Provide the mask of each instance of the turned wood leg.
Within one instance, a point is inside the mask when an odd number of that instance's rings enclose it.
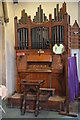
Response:
[[[36,86],[36,101],[35,114],[36,118],[39,112],[39,88],[40,87]]]
[[[26,96],[27,92],[26,94],[26,88],[24,86],[24,93],[22,102],[21,111],[21,115],[24,115],[26,110]]]
[[[20,104],[21,102],[20,106],[20,110],[22,110],[23,101],[23,97],[25,96],[21,95],[21,99]]]

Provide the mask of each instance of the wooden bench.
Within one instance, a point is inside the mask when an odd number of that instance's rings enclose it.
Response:
[[[40,90],[46,92],[50,92],[51,97],[52,96],[55,95],[55,89],[53,88],[40,88]]]

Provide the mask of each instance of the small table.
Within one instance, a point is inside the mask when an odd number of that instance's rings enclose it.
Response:
[[[34,111],[35,116],[37,116],[39,112],[39,97],[40,89],[40,85],[44,83],[44,80],[22,80],[21,83],[22,86],[23,84],[23,100],[21,106],[21,113],[22,115],[25,114],[26,108],[26,97],[29,90],[32,89],[36,91],[36,100],[35,109],[35,113]]]

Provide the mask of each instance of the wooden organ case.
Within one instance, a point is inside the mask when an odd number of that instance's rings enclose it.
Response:
[[[43,10],[41,7],[41,5],[39,6],[35,16],[34,17],[33,21],[31,20],[31,16],[27,16],[27,12],[26,14],[24,8],[21,13],[21,18],[19,21],[16,16],[14,19],[15,27],[15,41],[16,57],[17,75],[17,91],[20,92],[21,92],[21,88],[20,83],[21,79],[23,78],[27,80],[32,80],[30,79],[37,80],[45,80],[44,85],[41,87],[46,88],[54,88],[55,90],[55,94],[58,95],[65,96],[66,94],[66,61],[65,63],[68,53],[68,39],[70,39],[70,36],[68,35],[70,31],[70,16],[67,14],[66,9],[66,5],[65,1],[59,11],[59,5],[58,3],[55,9],[54,7],[54,19],[52,19],[52,15],[50,13],[49,17],[49,21],[46,16],[43,12]],[[60,43],[63,44],[65,48],[65,52],[62,54],[61,55],[53,53],[52,48],[56,43]]]
[[[71,42],[70,40],[71,46],[70,44],[71,49],[80,49],[80,28],[77,22],[77,21],[76,19],[72,27],[71,28]]]

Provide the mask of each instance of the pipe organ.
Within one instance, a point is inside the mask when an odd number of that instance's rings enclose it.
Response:
[[[18,20],[16,16],[14,19],[15,27],[15,41],[16,57],[17,75],[17,91],[19,91],[21,90],[20,81],[23,77],[24,78],[27,80],[32,80],[30,79],[36,80],[41,79],[45,80],[45,82],[43,86],[45,88],[55,88],[55,93],[58,95],[65,95],[66,93],[66,60],[68,53],[68,31],[69,33],[68,29],[70,26],[70,17],[66,11],[66,4],[65,1],[59,11],[59,5],[58,3],[55,9],[54,7],[54,19],[52,19],[52,15],[50,13],[49,17],[49,21],[47,18],[43,10],[41,4],[38,8],[35,16],[34,17],[33,21],[31,20],[31,16],[28,16],[24,9],[21,12],[21,19]],[[60,55],[56,55],[56,54],[52,52],[52,48],[56,43],[63,44],[65,48],[65,52],[64,53]]]
[[[33,28],[31,32],[31,38],[32,36],[31,43],[31,48],[34,49],[48,49],[49,47],[49,28],[43,27],[39,27],[37,28]]]

